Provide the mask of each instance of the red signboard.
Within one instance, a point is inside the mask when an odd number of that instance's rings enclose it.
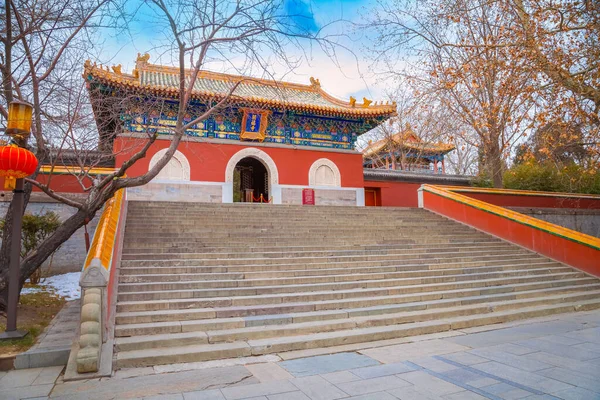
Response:
[[[303,189],[302,194],[302,204],[305,205],[315,205],[315,201],[314,190],[312,189]]]

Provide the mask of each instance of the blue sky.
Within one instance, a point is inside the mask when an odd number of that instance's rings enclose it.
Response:
[[[371,62],[365,57],[368,38],[359,30],[354,30],[351,24],[335,22],[343,19],[351,22],[360,23],[369,8],[373,6],[374,1],[360,0],[284,0],[284,10],[290,15],[294,15],[294,22],[299,28],[314,33],[324,28],[323,35],[334,35],[339,42],[349,50],[338,48],[335,62],[317,46],[307,44],[303,51],[299,49],[290,49],[290,55],[304,58],[301,64],[292,72],[276,63],[272,63],[273,72],[278,79],[308,84],[311,76],[320,79],[322,87],[331,94],[347,101],[351,95],[361,100],[363,96],[375,100],[384,100],[386,85],[378,80],[370,71]],[[100,58],[107,64],[122,64],[124,71],[130,72],[133,68],[137,53],[148,52],[151,56],[150,62],[174,66],[174,55],[168,48],[157,46],[166,35],[158,27],[156,16],[151,9],[143,8],[137,11],[136,16],[131,22],[129,33],[105,39]],[[221,71],[227,67],[213,62],[207,67],[212,70]]]

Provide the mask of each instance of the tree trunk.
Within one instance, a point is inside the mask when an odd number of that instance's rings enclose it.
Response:
[[[2,234],[2,243],[0,247],[0,312],[6,309],[8,298],[8,285],[4,283],[8,281],[10,261],[10,252],[12,239],[11,235],[13,210],[11,200],[4,219],[4,224]],[[24,195],[23,214],[25,213],[30,197],[32,189],[32,185],[28,183],[25,183],[24,188]]]
[[[499,145],[497,141],[491,141],[486,147],[485,157],[486,161],[486,168],[489,174],[494,188],[503,188],[503,164]]]
[[[19,282],[21,287],[31,274],[36,271],[49,256],[62,244],[67,240],[80,228],[85,224],[86,219],[92,219],[97,210],[87,210],[83,209],[78,211],[59,226],[60,227],[33,252],[22,261],[20,267],[20,277]],[[0,311],[5,311],[7,306],[8,286],[8,268],[3,268],[0,278]]]

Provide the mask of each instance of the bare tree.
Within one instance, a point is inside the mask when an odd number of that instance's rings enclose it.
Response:
[[[158,136],[155,131],[147,130],[145,143],[114,172],[105,176],[92,176],[89,168],[99,161],[97,149],[109,149],[110,136],[104,137],[89,129],[91,114],[82,85],[71,80],[74,75],[80,76],[82,52],[93,44],[94,28],[119,27],[112,16],[122,13],[121,5],[111,0],[94,0],[74,2],[33,0],[18,2],[7,0],[7,7],[3,16],[1,72],[3,81],[3,97],[0,112],[6,116],[6,104],[15,98],[32,102],[34,110],[33,137],[38,158],[55,163],[60,162],[62,149],[68,148],[76,154],[78,167],[75,173],[85,193],[84,199],[74,199],[53,190],[47,177],[33,176],[25,181],[28,196],[33,185],[52,198],[74,208],[76,212],[63,222],[53,235],[41,243],[38,248],[21,261],[20,285],[68,238],[95,215],[117,190],[146,184],[156,176],[172,157],[188,129],[237,99],[236,91],[241,81],[232,85],[227,93],[214,97],[202,111],[192,119],[186,118],[199,72],[209,62],[217,59],[241,61],[235,64],[244,70],[254,69],[268,74],[270,62],[277,60],[291,68],[296,60],[287,57],[286,46],[299,46],[302,40],[315,39],[318,34],[307,32],[297,25],[294,16],[285,15],[278,0],[203,1],[197,0],[141,0],[138,6],[152,16],[154,26],[165,38],[155,47],[173,56],[178,73],[178,87],[174,96],[178,102],[176,122],[171,128],[169,149],[148,172],[138,176],[126,177],[126,171],[137,161],[143,158]],[[4,228],[0,261],[0,309],[5,308],[7,292],[7,268],[9,264],[10,229]],[[92,104],[95,112],[116,113],[128,102],[135,101],[135,94],[126,91],[122,100]],[[101,132],[111,128],[117,133],[122,127],[99,126]],[[165,99],[156,99],[152,106],[161,107]],[[10,209],[6,220],[11,221]]]
[[[374,49],[389,72],[411,81],[411,85],[420,88],[419,95],[431,103],[437,103],[457,117],[470,129],[457,132],[475,132],[475,137],[464,135],[463,140],[470,145],[480,147],[484,155],[484,168],[496,187],[501,187],[505,162],[515,144],[519,142],[531,126],[536,103],[535,73],[526,68],[526,59],[515,57],[512,37],[506,23],[509,16],[504,8],[493,2],[478,0],[442,1],[398,1],[381,1],[374,21],[379,33],[377,45]],[[399,73],[396,67],[399,57],[412,60],[412,67]]]

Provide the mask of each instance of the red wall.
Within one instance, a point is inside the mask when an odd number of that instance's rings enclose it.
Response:
[[[83,193],[84,191],[76,177],[70,174],[57,174],[47,175],[39,174],[36,180],[41,183],[47,184],[49,177],[50,179],[50,189],[51,189],[59,193]],[[0,177],[0,191],[4,191],[4,177]],[[88,179],[84,179],[83,183],[87,188],[93,183]],[[41,190],[34,186],[33,189],[34,192],[41,192]]]
[[[582,197],[572,197],[546,196],[506,194],[486,193],[479,193],[463,192],[457,191],[459,194],[489,203],[495,205],[503,207],[528,207],[551,208],[570,208],[593,209],[600,209],[600,198],[595,199]]]
[[[179,145],[178,150],[185,155],[191,165],[191,181],[201,181],[224,182],[227,163],[234,154],[246,147],[256,147],[268,154],[276,164],[278,171],[280,184],[297,185],[307,186],[310,166],[320,158],[328,158],[336,164],[341,174],[341,183],[343,187],[363,187],[363,171],[361,154],[354,154],[296,149],[292,147],[286,148],[252,146],[249,142],[247,146],[200,142],[184,142]],[[114,145],[114,149],[116,156],[116,167],[120,166],[141,148],[145,140],[133,138],[116,138]],[[152,156],[158,151],[169,146],[170,140],[157,140],[150,148],[145,158],[135,163],[126,173],[131,177],[138,176],[148,171],[149,163]]]
[[[416,183],[398,182],[392,181],[388,182],[372,181],[365,181],[364,184],[365,188],[380,188],[381,193],[380,194],[381,201],[378,205],[390,207],[418,207],[418,201],[417,190],[421,187],[422,183]]]
[[[424,208],[481,230],[549,257],[580,269],[593,275],[600,276],[600,250],[588,246],[512,220],[479,209],[427,191],[423,191]]]

